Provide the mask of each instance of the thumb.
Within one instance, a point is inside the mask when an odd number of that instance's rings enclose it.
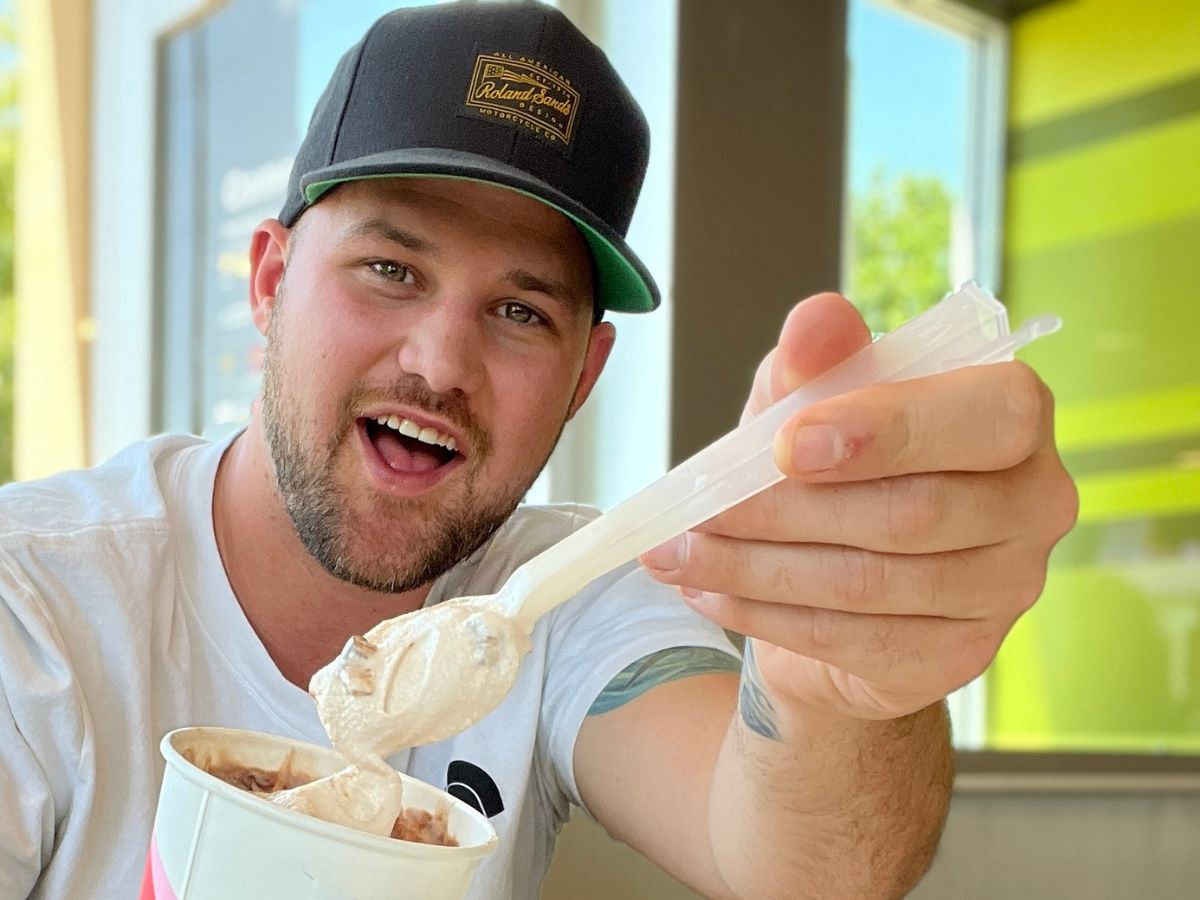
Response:
[[[756,415],[772,403],[840,362],[871,342],[870,331],[854,306],[839,294],[830,292],[815,295],[797,304],[785,320],[777,346],[770,351],[759,366],[752,391],[742,416],[742,422]]]

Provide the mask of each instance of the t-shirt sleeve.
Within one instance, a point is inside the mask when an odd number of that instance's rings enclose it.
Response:
[[[30,894],[55,849],[57,823],[66,816],[78,763],[83,722],[56,630],[17,575],[10,561],[0,554],[0,898],[25,898]]]
[[[580,595],[555,611],[549,626],[539,741],[539,748],[548,781],[573,804],[583,807],[574,778],[573,757],[576,739],[589,708],[611,680],[630,664],[657,651],[677,647],[708,647],[739,655],[723,631],[684,604],[674,589],[654,581],[639,564],[632,563],[591,584]]]

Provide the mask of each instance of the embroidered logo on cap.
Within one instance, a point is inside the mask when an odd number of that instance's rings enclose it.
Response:
[[[570,146],[581,94],[565,76],[540,61],[524,55],[490,52],[477,55],[465,105],[475,114],[520,125],[542,138],[565,149]]]

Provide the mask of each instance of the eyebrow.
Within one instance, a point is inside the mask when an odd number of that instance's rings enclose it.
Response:
[[[431,243],[382,219],[370,219],[351,226],[342,235],[343,239],[350,239],[364,236],[381,238],[404,247],[412,251],[435,257],[439,255],[438,249]]]
[[[587,305],[579,297],[578,293],[569,283],[545,279],[525,269],[518,268],[509,271],[506,276],[506,280],[521,290],[537,292],[558,300],[570,308],[575,309]]]

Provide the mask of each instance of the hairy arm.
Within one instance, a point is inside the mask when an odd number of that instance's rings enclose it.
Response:
[[[708,816],[717,868],[732,896],[748,898],[887,898],[904,896],[927,871],[941,833],[949,801],[953,773],[946,715],[943,702],[898,719],[871,721],[791,707],[772,698],[760,675],[750,640],[740,686],[738,710],[725,734],[714,771]]]
[[[758,675],[751,650],[741,682],[730,673],[737,661],[699,648],[680,648],[644,659],[625,670],[601,696],[582,729],[575,750],[576,779],[588,809],[615,839],[624,841],[709,898],[863,898],[900,896],[925,871],[940,833],[948,796],[950,772],[945,720],[940,705],[896,721],[868,722],[803,715],[772,700]]]

